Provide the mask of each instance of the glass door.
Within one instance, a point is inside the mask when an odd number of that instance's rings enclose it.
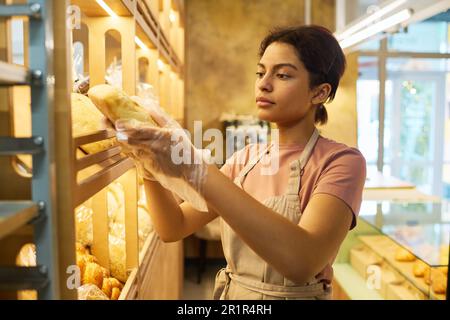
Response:
[[[445,73],[435,72],[396,71],[388,73],[386,84],[385,145],[385,158],[384,172],[413,183],[424,192],[435,195],[442,196],[442,178],[444,134],[445,94]]]

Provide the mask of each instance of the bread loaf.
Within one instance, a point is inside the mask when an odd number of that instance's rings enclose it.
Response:
[[[113,123],[119,119],[132,119],[150,125],[157,126],[147,110],[143,107],[134,101],[123,91],[118,88],[109,85],[103,84],[92,87],[88,92],[88,96],[99,110]]]
[[[74,137],[85,135],[106,129],[106,125],[104,121],[104,116],[99,111],[89,98],[81,94],[72,93],[71,97],[72,109],[71,116],[72,114],[72,129]],[[81,146],[82,150],[88,153],[95,153],[111,147],[116,143],[115,138],[111,138],[103,141],[96,142]]]
[[[416,257],[411,253],[409,251],[402,248],[398,248],[395,254],[395,258],[397,261],[406,262],[412,262],[416,260]]]

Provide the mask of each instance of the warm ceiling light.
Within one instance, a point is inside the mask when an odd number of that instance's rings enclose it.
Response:
[[[379,19],[385,15],[393,11],[400,6],[404,4],[408,0],[398,0],[393,2],[378,10],[366,18],[357,23],[341,33],[336,35],[336,37],[339,41],[344,39],[350,36],[356,32],[371,24],[373,22]]]
[[[96,1],[109,15],[113,18],[118,18],[118,16],[106,3],[102,0],[96,0]]]
[[[159,58],[157,61],[158,70],[161,71],[165,70],[164,69],[164,64]]]
[[[340,44],[343,49],[350,47],[377,34],[401,23],[409,19],[412,15],[412,9],[405,9],[393,15],[370,26],[365,29],[358,32],[340,41]]]
[[[135,36],[135,42],[141,49],[145,51],[149,51],[149,49],[139,37]]]
[[[175,11],[171,9],[169,15],[169,19],[172,23],[176,22],[176,15]]]

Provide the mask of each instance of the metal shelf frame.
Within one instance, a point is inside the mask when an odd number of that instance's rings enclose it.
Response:
[[[0,16],[4,18],[23,16],[29,16],[29,71],[23,67],[4,62],[0,62],[0,85],[30,85],[31,93],[32,125],[32,138],[20,138],[4,137],[0,138],[0,156],[28,153],[33,155],[32,197],[31,201],[18,202],[0,201],[0,238],[28,223],[32,223],[34,227],[34,241],[36,245],[36,258],[38,263],[38,267],[0,267],[0,288],[12,290],[37,289],[39,299],[47,300],[60,298],[59,279],[58,251],[56,213],[54,194],[52,189],[55,184],[54,160],[55,156],[54,129],[54,115],[55,79],[53,71],[52,58],[54,44],[53,33],[53,1],[45,0],[33,0],[25,5],[0,5]]]

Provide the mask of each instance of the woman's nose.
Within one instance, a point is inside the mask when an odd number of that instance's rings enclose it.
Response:
[[[257,85],[258,89],[261,91],[265,92],[269,92],[273,91],[273,86],[271,82],[270,76],[267,74],[262,78],[260,79]]]

